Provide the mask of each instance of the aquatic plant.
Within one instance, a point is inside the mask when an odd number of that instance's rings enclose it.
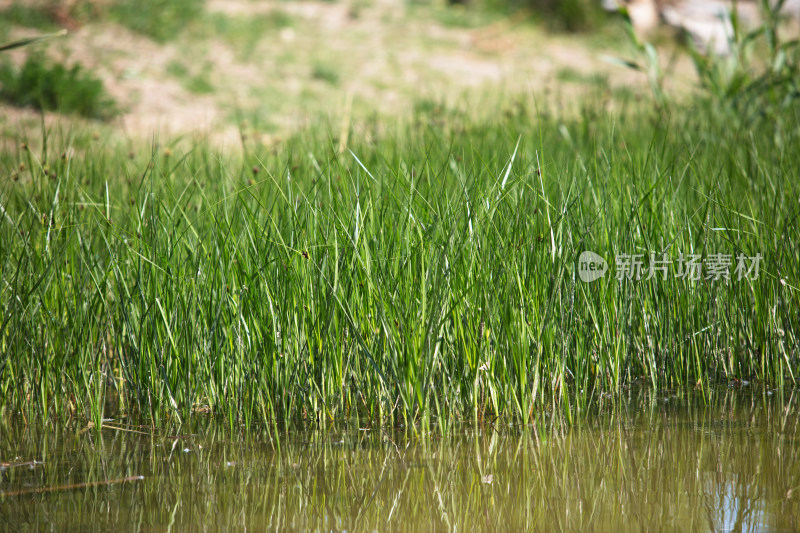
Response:
[[[39,150],[21,144],[0,154],[5,179],[0,187],[0,309],[0,404],[3,410],[36,417],[80,415],[98,422],[107,414],[134,411],[154,419],[209,410],[237,423],[323,420],[355,415],[381,423],[447,424],[454,420],[502,416],[526,422],[544,412],[581,413],[599,398],[641,381],[657,388],[738,379],[756,380],[780,386],[798,375],[798,246],[798,114],[790,109],[777,120],[736,123],[697,107],[675,108],[667,124],[644,108],[611,115],[587,105],[584,116],[573,119],[513,114],[487,122],[446,111],[433,115],[421,109],[412,122],[353,124],[347,152],[322,131],[303,131],[274,150],[249,143],[241,155],[217,152],[205,144],[134,150],[92,139],[86,134],[50,132]],[[727,276],[678,276],[690,256],[708,268],[712,260],[728,260]],[[606,275],[590,283],[582,282],[580,256],[589,250],[608,262]],[[624,272],[634,256],[644,265],[669,260],[670,272]]]

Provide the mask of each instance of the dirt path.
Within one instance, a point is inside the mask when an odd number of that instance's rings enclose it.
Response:
[[[372,113],[387,115],[408,113],[420,99],[454,102],[465,94],[552,95],[565,102],[595,85],[607,87],[633,86],[637,91],[646,91],[644,78],[603,61],[601,56],[620,49],[614,38],[552,36],[522,18],[483,20],[467,12],[411,6],[387,0],[368,2],[256,2],[245,0],[209,0],[204,18],[168,44],[161,45],[112,23],[89,23],[49,46],[48,53],[65,62],[79,61],[100,76],[124,112],[111,126],[135,138],[202,132],[221,143],[239,142],[240,121],[267,143],[294,129],[326,117],[335,120],[351,102],[354,116]],[[34,112],[3,108],[0,126],[8,133],[39,121]],[[23,61],[26,51],[19,50],[10,55],[13,61]],[[31,30],[15,28],[12,36],[31,34]]]

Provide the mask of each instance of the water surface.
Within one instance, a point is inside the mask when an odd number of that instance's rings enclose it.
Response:
[[[572,427],[551,421],[524,428],[500,424],[458,427],[445,435],[360,427],[355,420],[312,431],[292,431],[280,436],[280,450],[266,432],[240,435],[204,418],[178,428],[150,429],[119,420],[100,430],[74,426],[36,427],[0,421],[0,531],[176,531],[201,530],[298,531],[461,531],[484,530],[531,531],[800,531],[800,443],[798,436],[797,395],[791,391],[781,394],[748,388],[715,390],[706,402],[698,393],[652,394],[641,390]]]

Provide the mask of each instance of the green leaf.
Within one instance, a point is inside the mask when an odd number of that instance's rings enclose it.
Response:
[[[604,55],[600,57],[602,60],[615,65],[621,66],[635,70],[640,71],[644,70],[640,65],[632,61],[627,60],[613,56]]]
[[[63,36],[67,34],[67,30],[64,29],[58,32],[19,40],[4,45],[0,45],[0,52],[22,47],[40,41],[46,40]]]

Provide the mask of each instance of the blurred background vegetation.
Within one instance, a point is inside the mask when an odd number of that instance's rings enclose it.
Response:
[[[395,3],[370,0],[283,1],[145,0],[0,0],[0,43],[61,30],[70,32],[66,38],[0,55],[0,99],[20,109],[50,110],[103,121],[118,118],[146,123],[140,131],[153,130],[153,122],[161,118],[177,125],[171,114],[182,112],[187,123],[197,125],[189,116],[201,107],[215,120],[237,128],[243,120],[270,134],[301,126],[312,117],[343,113],[347,100],[361,117],[376,110],[398,114],[408,113],[422,100],[458,99],[463,92],[500,84],[511,92],[523,90],[532,73],[541,85],[544,65],[550,80],[597,89],[608,76],[595,74],[596,67],[585,60],[560,65],[571,49],[587,48],[581,43],[557,44],[559,54],[550,54],[540,40],[560,37],[566,40],[579,31],[583,38],[603,40],[602,24],[608,19],[595,0],[410,0]],[[0,121],[0,134],[18,130],[18,118]]]
[[[244,119],[267,135],[304,125],[313,117],[350,113],[346,103],[363,116],[371,112],[407,113],[422,101],[456,100],[466,92],[491,91],[509,102],[528,98],[533,91],[554,109],[576,104],[575,92],[623,101],[654,94],[663,106],[667,89],[683,84],[674,94],[688,94],[699,85],[704,92],[753,113],[763,113],[763,106],[749,104],[751,94],[771,93],[782,108],[793,103],[797,87],[798,41],[780,37],[774,20],[748,31],[735,25],[729,57],[714,61],[687,42],[676,45],[666,33],[647,36],[654,44],[640,41],[624,17],[606,14],[599,0],[408,0],[396,3],[373,0],[282,1],[150,0],[0,0],[0,42],[66,29],[71,35],[55,44],[34,45],[29,51],[0,54],[0,98],[14,106],[57,111],[105,121],[117,117],[170,117],[174,110],[182,111],[185,123],[196,126],[198,109],[237,130]],[[613,65],[606,60],[612,56],[620,59]],[[141,130],[153,129],[151,120]]]
[[[90,0],[84,1],[66,0],[14,0],[1,11],[7,22],[36,28],[73,27],[93,21],[109,18],[133,30],[162,42],[174,37],[202,15],[206,0]],[[435,7],[445,5],[454,8],[510,14],[524,10],[530,12],[532,21],[544,24],[552,29],[573,32],[593,29],[606,17],[598,0],[408,0],[408,3]],[[354,3],[353,14],[357,13],[358,9],[368,6],[369,2]]]
[[[516,12],[520,10],[528,10],[533,14],[533,19],[542,23],[552,30],[572,32],[585,31],[597,28],[600,23],[605,19],[605,14],[597,0],[472,0],[475,6],[510,13]],[[451,3],[466,3],[458,0],[451,0]]]

